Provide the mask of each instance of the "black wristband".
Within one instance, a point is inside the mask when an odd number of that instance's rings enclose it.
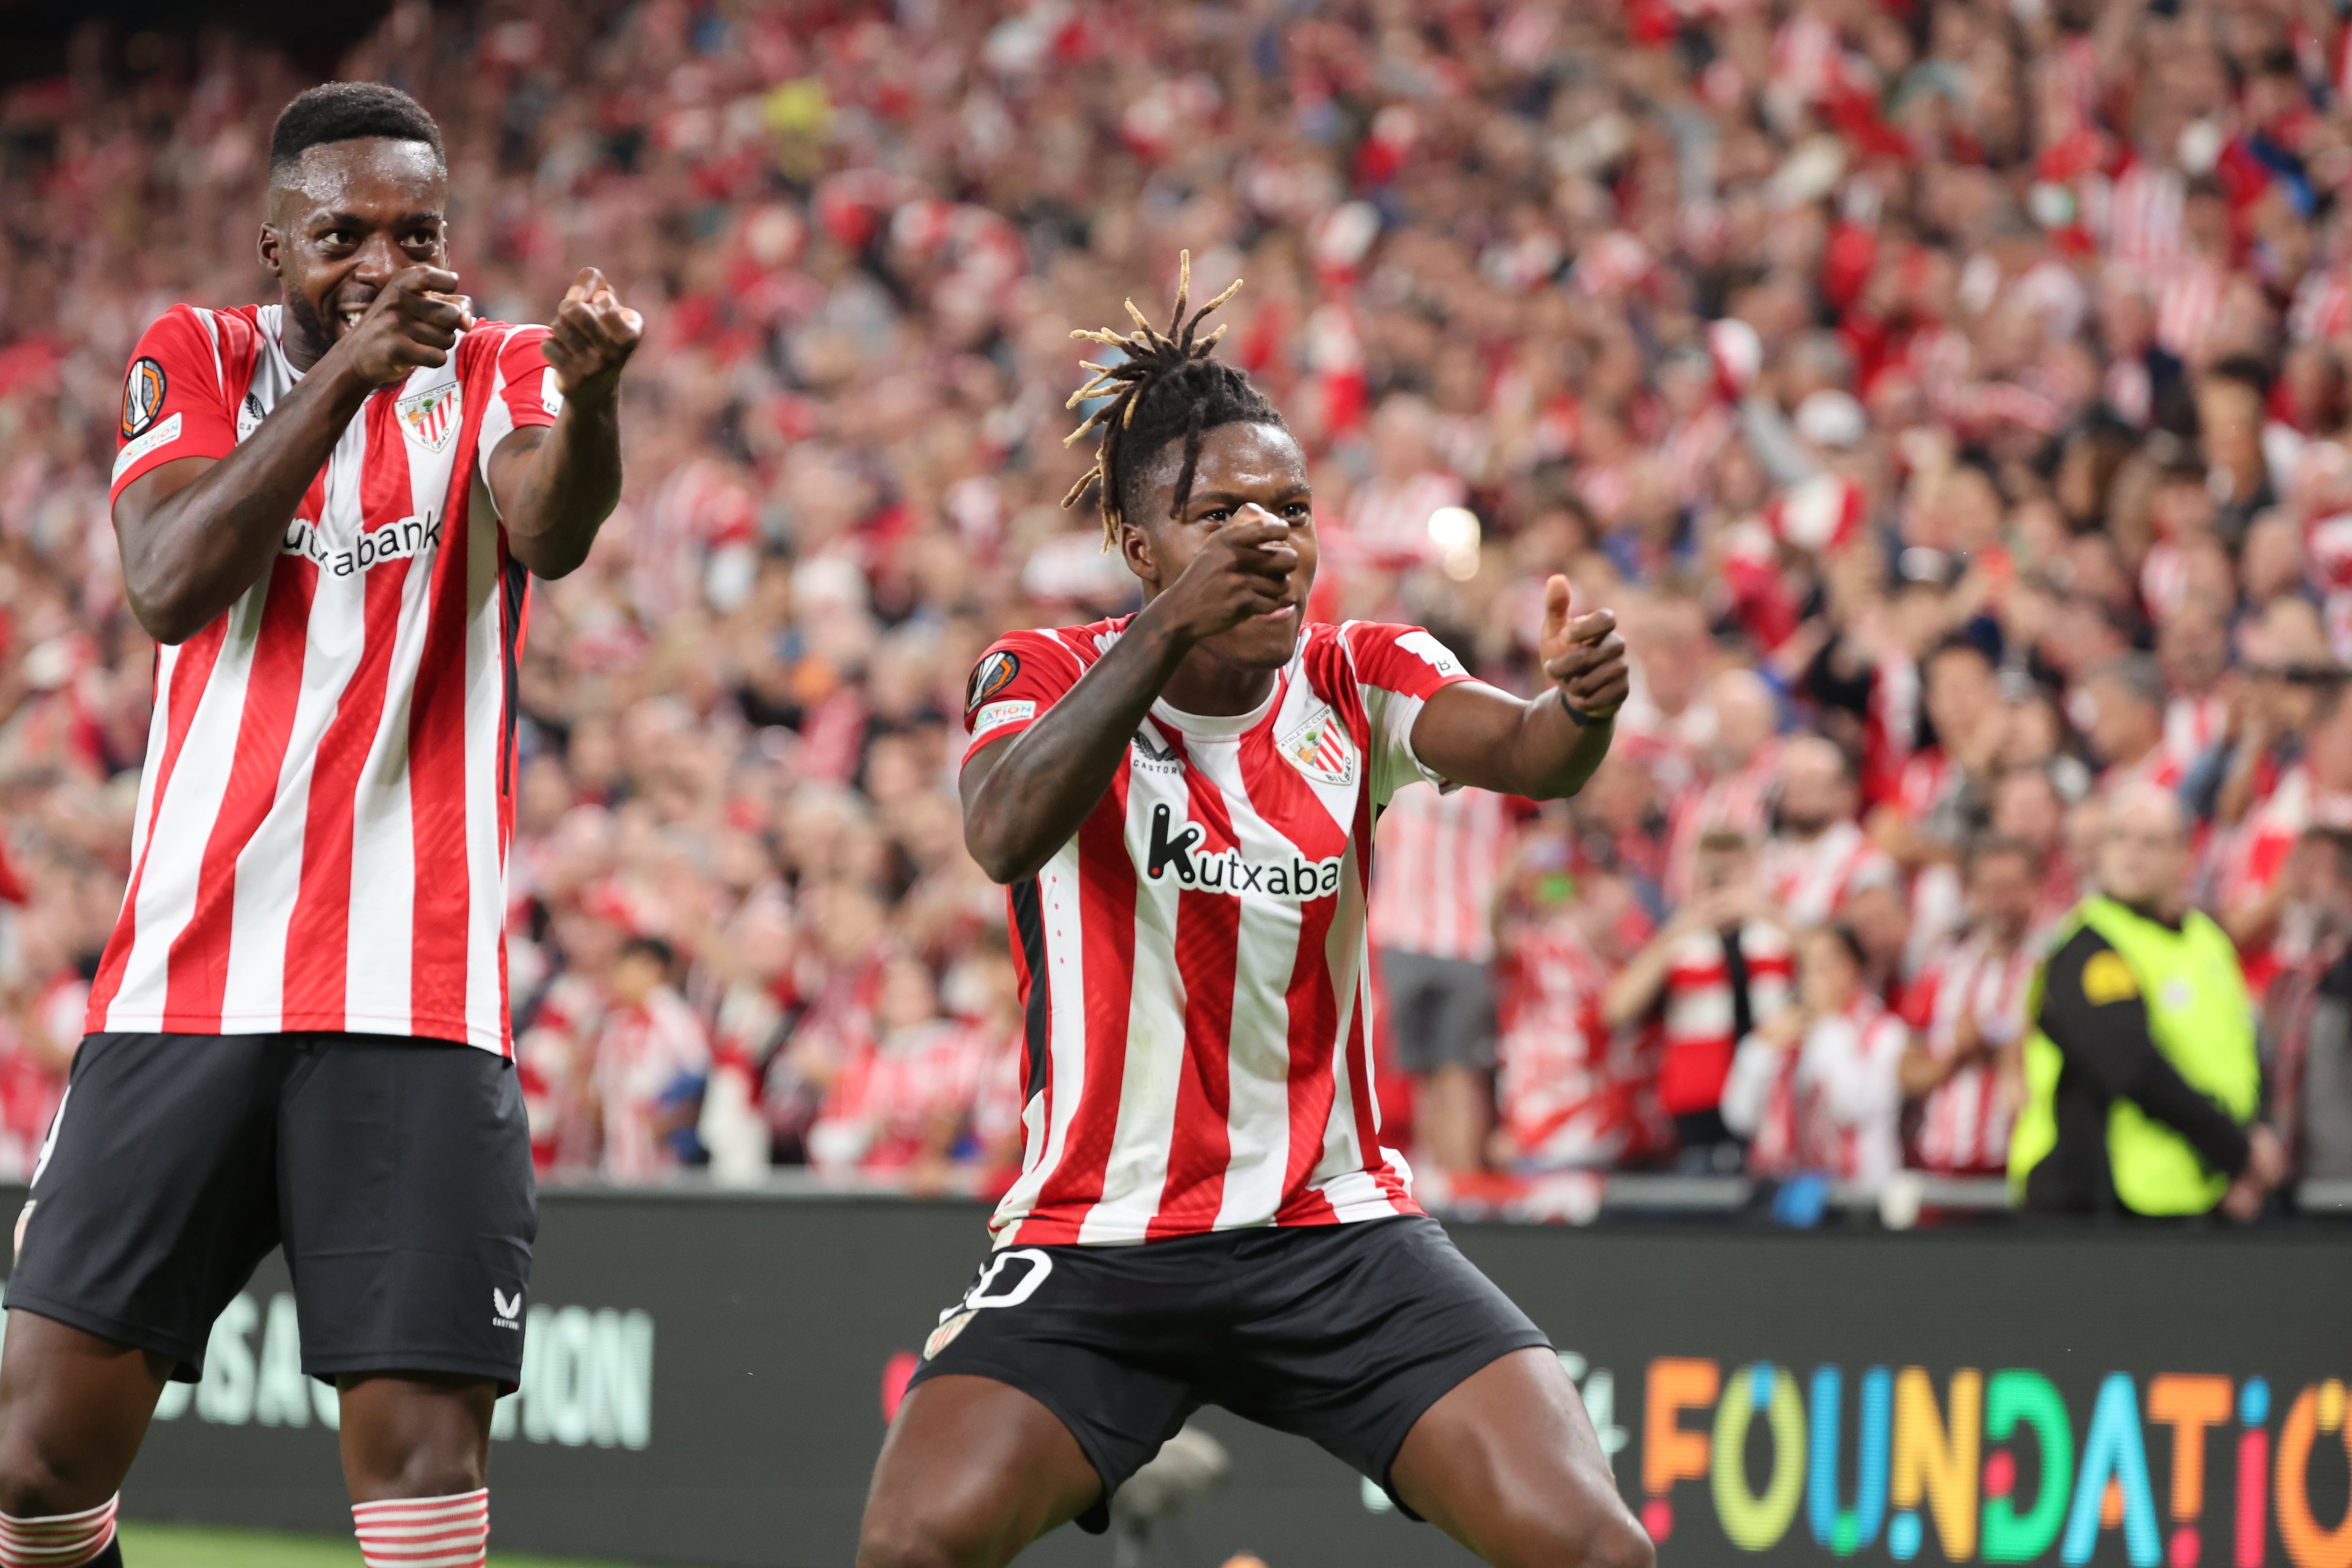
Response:
[[[1570,703],[1564,687],[1556,687],[1555,690],[1559,700],[1559,705],[1571,722],[1580,728],[1587,728],[1592,721]]]

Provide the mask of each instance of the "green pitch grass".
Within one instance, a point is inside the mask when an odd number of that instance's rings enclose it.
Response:
[[[160,1525],[125,1521],[121,1531],[126,1563],[133,1568],[358,1568],[360,1556],[355,1541],[241,1531],[202,1526]],[[621,1564],[518,1554],[497,1549],[494,1538],[490,1561],[500,1568],[625,1568]]]

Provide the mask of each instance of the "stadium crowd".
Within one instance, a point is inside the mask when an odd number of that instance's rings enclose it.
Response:
[[[1488,679],[1528,690],[1547,573],[1620,614],[1637,681],[1603,771],[1564,807],[1409,789],[1382,822],[1372,919],[1405,1068],[1382,1094],[1423,1169],[1458,1185],[1580,1168],[1992,1173],[2002,1165],[2035,955],[2084,884],[2107,799],[2147,781],[2179,792],[2196,826],[2196,899],[2226,926],[2261,996],[2273,1114],[2311,1172],[2352,1175],[2343,1042],[2352,943],[2352,79],[2342,18],[2323,0],[1248,0],[1223,5],[503,0],[456,8],[400,0],[340,68],[416,92],[448,135],[457,263],[484,317],[543,320],[578,265],[600,265],[648,322],[627,398],[628,493],[584,570],[531,591],[509,927],[516,1037],[543,1173],[643,1181],[706,1159],[732,1180],[794,1163],[930,1190],[997,1184],[1019,1156],[1021,1016],[1002,896],[964,854],[955,789],[966,672],[998,631],[1121,612],[1134,593],[1091,512],[1055,504],[1087,459],[1064,445],[1081,328],[1164,301],[1184,246],[1201,290],[1244,277],[1226,347],[1281,406],[1316,466],[1319,615],[1427,624]],[[269,48],[224,34],[118,37],[93,26],[63,76],[8,89],[0,114],[0,1175],[28,1167],[80,1031],[81,996],[123,892],[153,652],[124,605],[105,497],[130,344],[169,303],[266,298],[252,248],[268,120],[305,79]]]

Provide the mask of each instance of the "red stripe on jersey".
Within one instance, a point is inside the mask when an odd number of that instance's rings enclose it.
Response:
[[[1241,901],[1225,894],[1188,890],[1179,893],[1175,945],[1184,994],[1183,1049],[1167,1172],[1159,1208],[1146,1228],[1146,1240],[1211,1228],[1221,1206],[1231,1151],[1230,1062],[1226,1051],[1193,1047],[1195,1043],[1231,1040]],[[1204,839],[1202,849],[1223,848]]]
[[[378,563],[365,577],[362,658],[339,697],[336,710],[320,742],[308,801],[300,879],[288,932],[283,1018],[288,1028],[340,1029],[346,1011],[355,803],[362,773],[382,720],[392,652],[410,560],[402,558]],[[377,395],[366,405],[368,450],[376,459],[362,466],[362,533],[370,533],[405,516],[412,501],[405,444],[398,429],[395,396]]]
[[[304,557],[281,553],[276,558],[262,610],[226,788],[202,857],[194,911],[169,946],[164,1023],[167,1030],[204,1033],[219,1031],[227,975],[238,856],[275,802],[300,691],[317,566]]]
[[[410,804],[414,847],[412,1026],[421,1034],[453,1030],[462,1039],[467,1005],[469,881],[467,838],[465,700],[469,506],[455,485],[445,541],[433,564],[422,648],[410,711]]]
[[[86,1026],[96,1031],[119,992],[135,936],[137,899],[154,831],[176,764],[188,736],[193,718],[226,640],[227,616],[215,619],[179,648],[166,700],[168,728],[152,793],[146,841],[138,847],[138,856],[117,923],[93,981]]]
[[[1332,991],[1326,944],[1339,905],[1337,897],[1323,897],[1300,903],[1300,926],[1291,974],[1285,989],[1289,1068],[1286,1082],[1288,1130],[1284,1193],[1302,1193],[1308,1209],[1321,1207],[1322,1215],[1301,1215],[1295,1205],[1280,1217],[1295,1223],[1331,1217],[1320,1194],[1306,1192],[1302,1184],[1321,1156],[1323,1136],[1336,1091],[1331,1068],[1336,1046],[1337,1002]],[[1271,750],[1239,747],[1239,766],[1250,806],[1265,820],[1284,822],[1298,852],[1313,862],[1345,854],[1349,837],[1302,775]],[[1338,732],[1358,736],[1347,715],[1334,709],[1338,722],[1326,728],[1336,755]],[[1355,740],[1358,756],[1370,754],[1364,741]]]
[[[1123,834],[1129,780],[1123,770],[1114,776],[1106,802],[1087,816],[1078,833],[1085,1035],[1083,1079],[1058,1162],[1045,1184],[1036,1206],[1054,1215],[1079,1215],[1100,1197],[1114,1142],[1124,1076],[1134,967],[1136,873]],[[1025,1243],[1075,1242],[1079,1220],[1040,1216],[1023,1221],[1018,1238]],[[1070,1090],[1053,1081],[1049,1057],[1048,1096]]]

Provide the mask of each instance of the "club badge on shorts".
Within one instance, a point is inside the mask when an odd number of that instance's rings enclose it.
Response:
[[[1331,709],[1323,706],[1276,742],[1281,754],[1309,779],[1337,786],[1347,786],[1356,780],[1357,756],[1345,725]]]

